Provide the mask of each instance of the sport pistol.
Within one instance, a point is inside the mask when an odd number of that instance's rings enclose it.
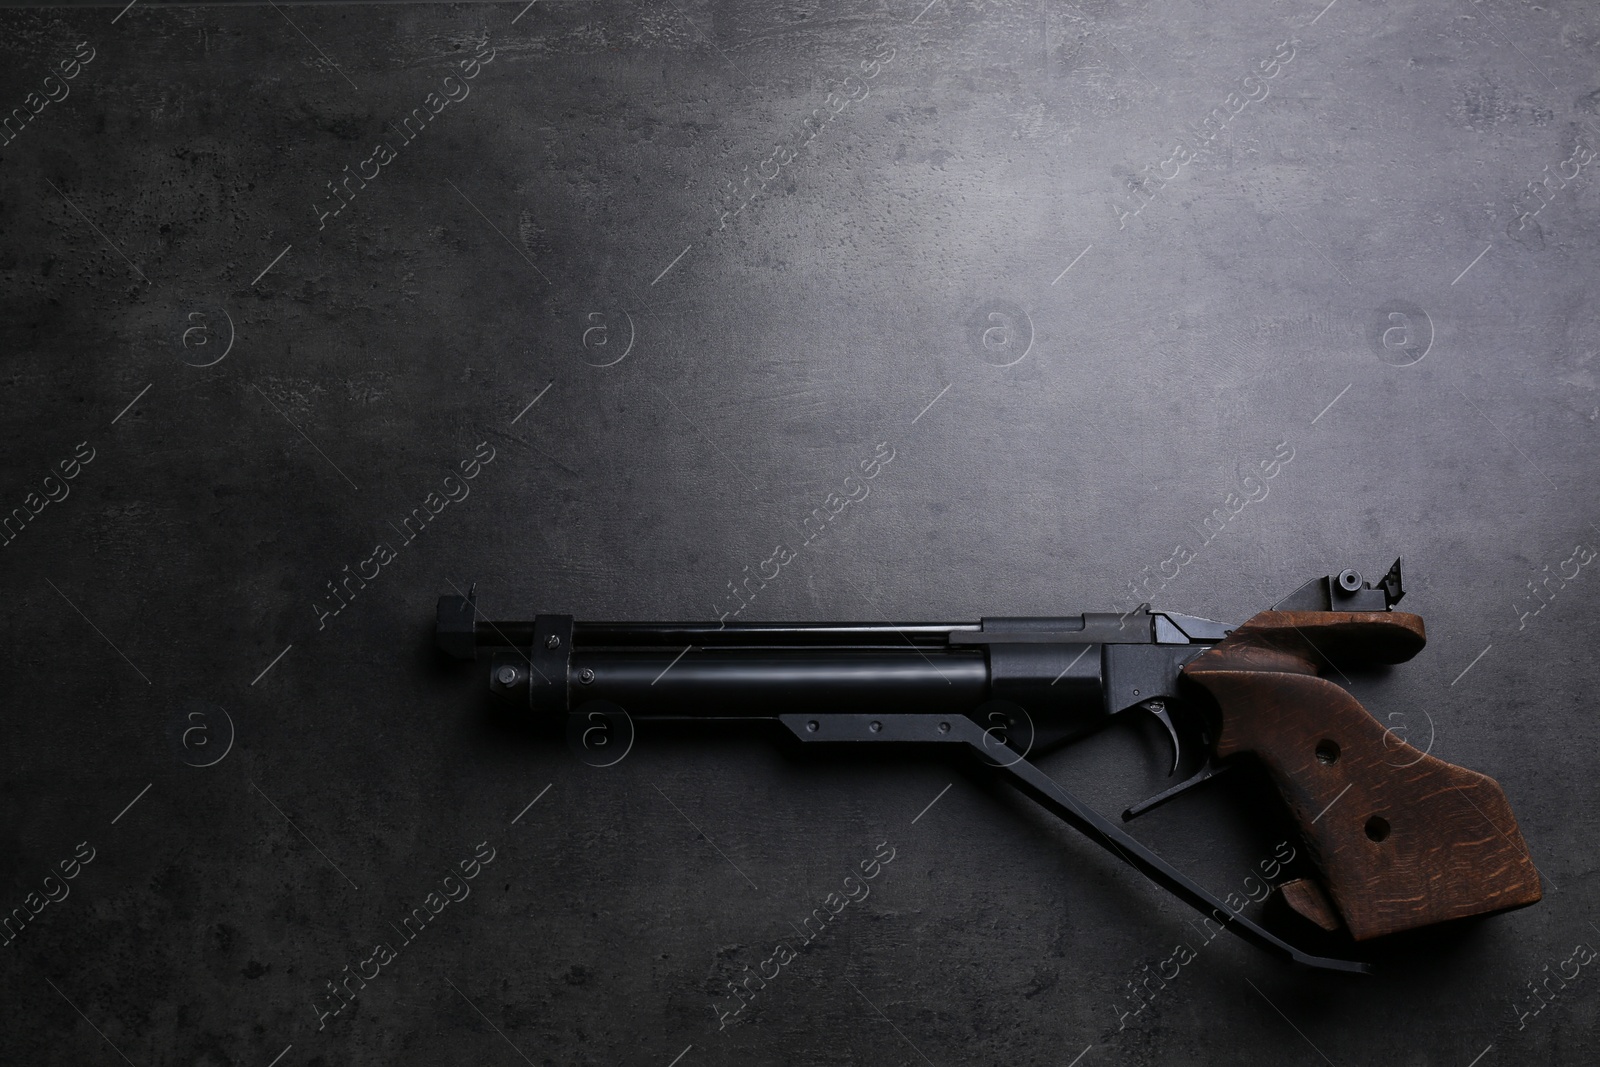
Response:
[[[1404,663],[1423,649],[1423,619],[1392,609],[1403,595],[1399,561],[1374,585],[1352,569],[1310,581],[1238,627],[1151,608],[1061,617],[997,618],[958,624],[578,622],[571,615],[541,614],[529,621],[492,621],[479,616],[473,594],[439,599],[436,640],[445,652],[468,661],[491,649],[490,688],[526,706],[533,719],[587,730],[610,714],[645,719],[772,719],[806,743],[958,745],[973,751],[1045,806],[1182,899],[1261,947],[1312,966],[1362,972],[1366,964],[1317,955],[1284,941],[1188,877],[1027,761],[1028,754],[1090,733],[1131,710],[1154,714],[1172,737],[1175,758],[1193,752],[1204,761],[1192,777],[1123,813],[1124,822],[1252,756],[1263,764],[1298,824],[1319,874],[1278,886],[1290,908],[1328,931],[1345,930],[1356,942],[1442,922],[1530,905],[1541,898],[1540,879],[1498,782],[1416,750],[1380,723],[1343,688],[1319,676],[1323,664]]]

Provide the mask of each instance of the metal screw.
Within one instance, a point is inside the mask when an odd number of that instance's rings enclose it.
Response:
[[[516,668],[509,666],[501,666],[496,673],[496,678],[499,683],[504,686],[511,686],[517,681],[518,675]]]
[[[562,642],[558,635],[550,635],[545,642],[547,648],[553,650],[558,648]]]
[[[586,685],[592,683],[596,674],[591,668],[583,668],[579,673],[579,679],[581,683]]]

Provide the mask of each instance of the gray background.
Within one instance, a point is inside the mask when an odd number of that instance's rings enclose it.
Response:
[[[96,457],[2,552],[7,609],[0,908],[11,910],[84,840],[97,857],[5,950],[0,1060],[10,1063],[287,1064],[946,1064],[1592,1062],[1600,983],[1587,969],[1536,1016],[1529,992],[1596,930],[1594,577],[1582,570],[1535,616],[1528,586],[1597,540],[1591,470],[1599,415],[1594,162],[1540,201],[1527,188],[1600,139],[1600,9],[1584,3],[1140,2],[647,2],[6,9],[0,107],[17,107],[82,40],[96,57],[0,154],[7,511],[85,440]],[[1412,665],[1350,681],[1369,709],[1442,757],[1501,781],[1547,883],[1537,907],[1374,951],[1380,974],[1359,980],[1293,969],[1223,936],[1119,1030],[1128,987],[1194,935],[1186,909],[977,769],[936,760],[835,760],[758,737],[643,736],[615,767],[510,728],[485,708],[483,671],[441,664],[429,641],[435,597],[475,581],[491,615],[709,619],[730,606],[726,587],[769,556],[884,441],[896,457],[742,618],[951,619],[1106,610],[1183,544],[1197,555],[1153,597],[1159,606],[1238,621],[1312,576],[1406,558],[1410,609],[1426,616],[1431,642]],[[1235,889],[1283,833],[1248,787],[1221,785],[1135,825],[1136,832],[1220,893]],[[319,1031],[312,1000],[485,840],[496,860],[347,1010]],[[711,1004],[885,840],[896,859],[817,941],[720,1033]],[[1164,783],[1160,737],[1119,729],[1045,765],[1110,811]],[[348,607],[318,630],[315,603],[482,441],[496,458]],[[485,41],[493,62],[324,229],[316,227],[326,188]],[[1177,177],[1162,161],[1289,39],[1294,56]],[[832,92],[865,86],[739,215],[742,185]],[[1281,441],[1295,457],[1208,545],[1201,523]]]

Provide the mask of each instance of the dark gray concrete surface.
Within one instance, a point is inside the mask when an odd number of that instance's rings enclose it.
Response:
[[[6,511],[56,495],[5,544],[4,757],[0,757],[1,909],[19,907],[74,850],[94,857],[5,949],[0,1060],[8,1064],[1173,1064],[1592,1064],[1600,978],[1569,960],[1596,929],[1596,577],[1573,561],[1596,547],[1598,10],[1591,4],[1283,0],[1032,3],[990,0],[168,6],[146,3],[4,10],[0,108],[21,108],[0,151]],[[829,759],[757,736],[643,736],[615,767],[511,728],[485,709],[483,670],[450,670],[430,648],[435,597],[474,582],[491,614],[568,611],[586,618],[707,618],[882,441],[895,459],[741,617],[953,620],[1102,610],[1137,599],[1219,619],[1242,620],[1310,576],[1406,558],[1409,598],[1431,638],[1413,664],[1350,682],[1369,709],[1442,757],[1501,781],[1546,881],[1544,902],[1524,911],[1374,950],[1379,973],[1363,980],[1293,969],[1227,936],[1205,945],[1138,1015],[1127,988],[1196,936],[1186,909],[983,773],[960,762]],[[1225,893],[1285,831],[1250,784],[1219,785],[1135,825],[1147,842]],[[1049,769],[1111,811],[1163,784],[1161,738],[1127,729],[1048,760]],[[854,905],[723,1028],[727,990],[885,841],[895,857]],[[494,860],[338,1015],[319,1021],[319,998],[486,841]],[[394,528],[482,444],[493,461],[408,545]],[[1294,457],[1209,543],[1201,524],[1277,446]],[[327,589],[382,541],[395,556],[336,616]],[[1197,556],[1169,581],[1154,576],[1179,544]]]

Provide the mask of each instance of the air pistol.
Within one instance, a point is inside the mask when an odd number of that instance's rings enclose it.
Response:
[[[1031,763],[1028,756],[1085,736],[1131,711],[1154,716],[1173,740],[1173,773],[1182,762],[1199,768],[1178,784],[1123,812],[1123,823],[1247,760],[1260,761],[1299,827],[1316,873],[1277,885],[1285,904],[1318,927],[1354,942],[1533,904],[1541,898],[1540,880],[1501,786],[1491,777],[1447,763],[1406,743],[1322,672],[1328,665],[1395,664],[1409,660],[1425,646],[1423,619],[1393,609],[1403,595],[1399,560],[1374,584],[1352,569],[1311,580],[1239,626],[1151,608],[1058,617],[987,617],[976,623],[692,623],[582,622],[563,614],[539,614],[525,621],[487,619],[478,612],[474,591],[438,601],[437,640],[443,652],[467,661],[490,655],[490,686],[534,720],[588,731],[611,715],[643,720],[772,720],[807,745],[955,746],[972,752],[1036,800],[1187,903],[1269,951],[1314,967],[1360,972],[1368,965],[1292,944],[1193,880]]]

